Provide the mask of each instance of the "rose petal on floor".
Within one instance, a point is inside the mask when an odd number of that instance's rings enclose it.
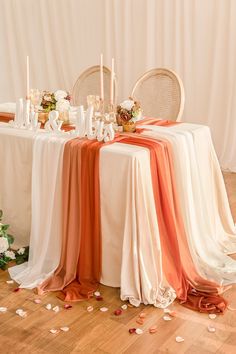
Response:
[[[42,302],[41,299],[34,299],[34,303],[39,304]]]
[[[168,314],[172,317],[176,317],[177,313],[174,311],[170,311]]]
[[[100,310],[101,312],[105,312],[109,310],[108,309],[107,307],[101,307]]]
[[[214,319],[218,316],[215,314],[210,314],[207,316],[211,319]]]
[[[131,334],[135,333],[136,329],[137,328],[130,328],[129,331],[130,335]]]
[[[27,312],[22,309],[17,309],[16,312],[16,314],[23,318],[27,317]]]
[[[0,311],[1,313],[5,313],[7,310],[7,308],[5,307],[0,307]]]
[[[214,333],[216,331],[215,327],[211,326],[208,326],[207,328],[210,333]]]
[[[143,312],[139,314],[139,318],[145,318],[146,317],[146,313]]]
[[[98,301],[103,301],[103,297],[101,296],[97,296],[96,299]]]
[[[14,289],[13,288],[13,292],[17,292],[21,290],[19,287]]]
[[[120,309],[118,309],[114,311],[114,315],[117,316],[118,316],[122,314],[122,310]]]
[[[168,313],[168,314],[172,311],[170,309],[166,308],[164,309],[164,313]]]
[[[125,304],[120,307],[124,310],[127,310],[128,306]]]
[[[55,334],[59,333],[59,330],[57,329],[50,329],[50,333]]]
[[[45,306],[45,307],[47,310],[51,310],[52,309],[52,305],[50,303]]]
[[[168,315],[164,316],[163,315],[163,320],[167,321],[171,321],[172,320],[170,316]]]
[[[138,327],[135,331],[135,333],[139,335],[142,334],[143,334],[143,330],[139,328]]]
[[[12,280],[7,280],[6,283],[9,284],[13,284],[15,282]]]
[[[92,307],[94,306],[88,306],[87,309],[88,312],[92,312],[94,308]]]
[[[144,319],[140,318],[136,320],[136,324],[137,323],[141,325],[145,324],[144,323]]]
[[[152,334],[157,332],[158,328],[159,327],[155,325],[149,328],[149,333],[151,333]]]
[[[95,291],[97,292],[94,292],[94,295],[97,297],[101,296],[100,292],[99,291]]]
[[[68,332],[69,331],[69,327],[65,326],[63,327],[61,327],[60,330],[64,332]]]
[[[184,338],[180,336],[177,336],[175,339],[177,343],[179,343],[184,342]]]
[[[65,304],[64,306],[64,310],[65,308],[67,310],[72,308],[72,305],[68,304]]]
[[[58,313],[60,310],[59,306],[56,306],[51,309],[56,313]]]

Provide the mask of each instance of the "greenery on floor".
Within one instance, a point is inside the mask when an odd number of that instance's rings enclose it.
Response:
[[[29,251],[29,247],[23,247],[19,249],[15,250],[12,248],[14,241],[14,237],[10,234],[8,232],[10,225],[1,223],[3,215],[3,213],[1,209],[0,212],[0,269],[6,270],[8,263],[13,261],[17,264],[20,264],[28,260]]]

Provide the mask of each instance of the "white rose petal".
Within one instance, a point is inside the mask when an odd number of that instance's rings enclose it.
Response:
[[[52,310],[57,313],[58,312],[60,311],[59,306],[55,306],[55,308],[54,306]]]
[[[168,314],[167,316],[165,316],[162,318],[166,321],[171,321],[172,320],[170,316],[169,318]]]
[[[59,330],[57,329],[52,329],[51,328],[50,333],[55,334],[59,333]]]
[[[54,94],[56,101],[58,101],[67,97],[67,95],[68,95],[66,91],[62,90],[57,90]]]
[[[138,327],[135,331],[135,333],[139,335],[142,334],[143,334],[143,330],[139,328]]]
[[[209,318],[211,319],[215,319],[217,317],[216,314],[209,314]]]
[[[93,306],[88,306],[87,309],[88,312],[92,312],[93,310]]]
[[[17,309],[16,312],[16,314],[23,318],[27,317],[27,312],[21,309]]]
[[[13,280],[9,280],[5,282],[8,284],[13,284],[15,282]]]
[[[65,332],[69,331],[69,327],[68,327],[64,326],[66,327],[61,327],[60,330],[64,332]]]
[[[0,307],[0,311],[1,313],[5,313],[7,310],[7,308],[5,307]]]
[[[120,307],[124,310],[127,310],[128,306],[125,304]]]
[[[97,292],[94,292],[94,294],[96,297],[101,295],[99,291],[95,291]]]
[[[214,333],[216,331],[215,327],[209,326],[207,328],[210,333]]]
[[[52,309],[52,305],[50,304],[48,304],[44,307],[48,310],[51,310]]]
[[[177,336],[175,339],[177,343],[179,343],[184,342],[184,338],[180,336]]]
[[[9,244],[7,238],[3,237],[0,237],[0,253],[3,253],[7,251],[9,247]]]
[[[4,253],[6,257],[10,258],[11,259],[15,259],[16,257],[15,258],[15,253],[12,251],[5,251]]]

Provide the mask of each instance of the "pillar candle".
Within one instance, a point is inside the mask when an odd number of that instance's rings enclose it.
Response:
[[[110,102],[112,106],[114,103],[114,58],[112,58],[111,76],[110,87]]]
[[[100,59],[100,95],[102,102],[104,99],[104,85],[103,70],[103,54],[101,54]]]

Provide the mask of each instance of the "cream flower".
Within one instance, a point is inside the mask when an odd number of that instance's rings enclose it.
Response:
[[[25,251],[25,248],[21,247],[23,248],[21,248],[16,252],[20,255],[23,255]]]
[[[56,101],[59,101],[66,98],[68,94],[67,93],[66,91],[62,90],[57,90],[54,94]]]
[[[16,257],[15,258],[15,253],[12,251],[7,251],[3,254],[5,254],[5,256],[11,259],[15,259]]]
[[[121,108],[126,109],[128,111],[129,111],[133,108],[134,104],[134,101],[132,100],[126,100],[124,101],[120,104]]]
[[[62,99],[56,103],[56,110],[58,110],[60,112],[68,111],[70,107],[70,104],[68,100]]]
[[[7,238],[4,237],[0,237],[0,253],[3,253],[8,250],[9,246],[9,244]]]

